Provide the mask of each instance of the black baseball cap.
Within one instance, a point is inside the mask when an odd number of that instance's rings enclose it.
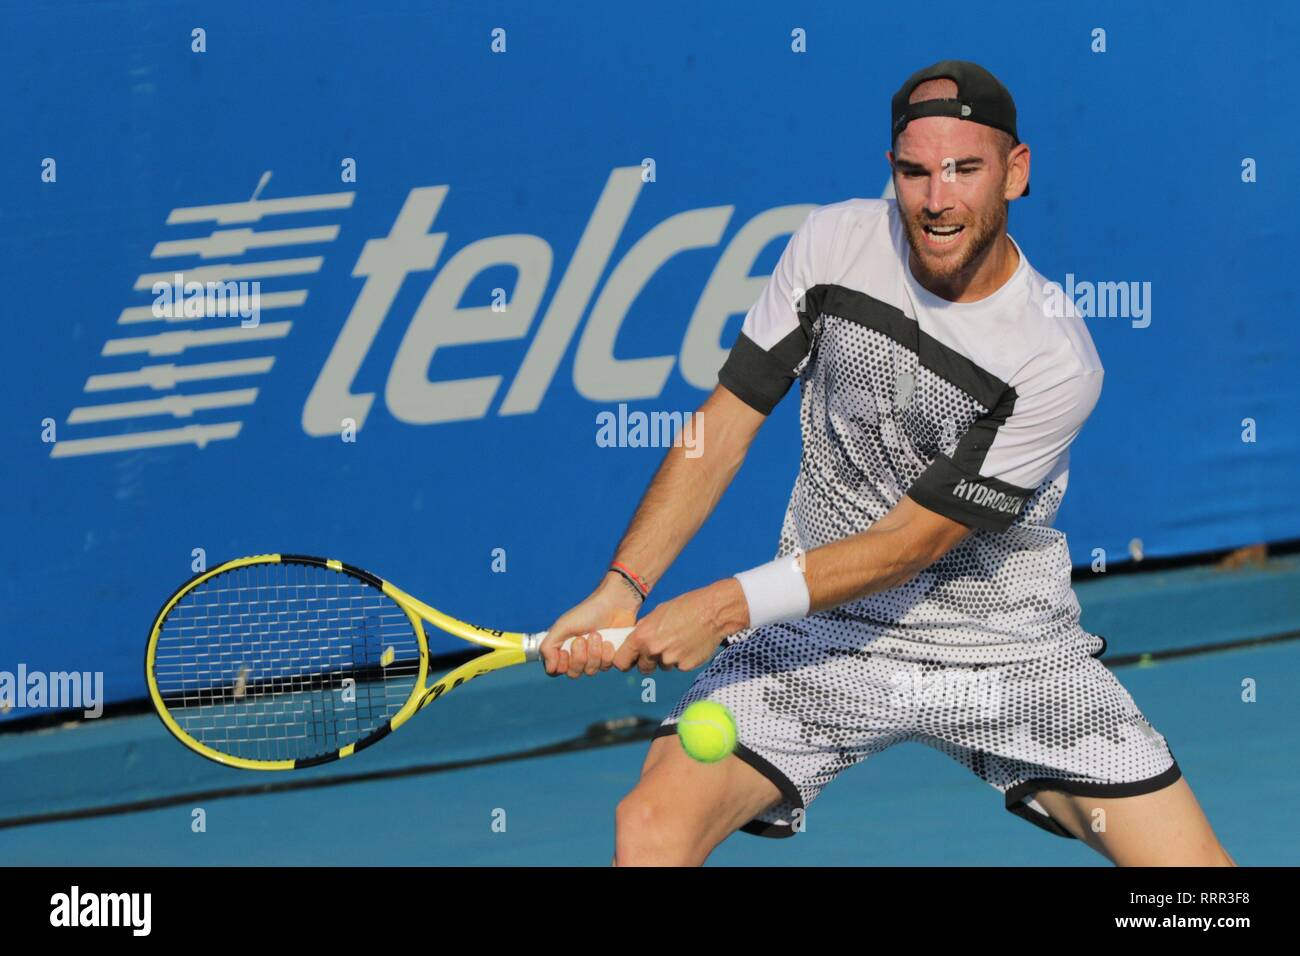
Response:
[[[971,61],[945,60],[911,74],[893,97],[891,107],[891,149],[903,130],[912,120],[934,116],[948,116],[993,127],[1011,135],[1016,145],[1020,142],[1017,131],[1017,113],[1013,98],[1005,87],[992,73]],[[958,98],[928,100],[912,103],[907,102],[914,90],[922,83],[933,79],[951,79],[958,87]],[[1023,195],[1029,195],[1029,187],[1027,183]]]

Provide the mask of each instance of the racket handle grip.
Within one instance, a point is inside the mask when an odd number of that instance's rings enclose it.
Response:
[[[632,632],[633,628],[629,627],[611,628],[601,629],[599,632],[603,640],[611,644],[615,650],[621,647],[628,635]],[[561,645],[561,648],[568,651],[576,638],[567,638]]]
[[[549,632],[540,632],[525,636],[523,644],[527,660],[541,660],[539,649],[540,645]],[[603,640],[611,644],[617,650],[632,631],[632,627],[624,627],[620,628],[606,628],[599,631]],[[560,647],[565,650],[569,650],[575,639],[571,637],[565,640]]]

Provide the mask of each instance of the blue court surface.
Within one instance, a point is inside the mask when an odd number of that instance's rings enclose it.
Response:
[[[380,746],[326,768],[285,774],[231,770],[194,756],[175,742],[152,715],[124,717],[0,737],[0,858],[10,864],[129,865],[365,864],[605,865],[612,852],[614,807],[636,779],[647,744],[642,740],[494,762],[480,760],[570,741],[594,724],[659,720],[688,682],[689,674],[658,674],[654,702],[642,702],[641,676],[612,673],[577,682],[550,679],[532,669],[516,668],[468,685],[440,701]],[[1300,857],[1300,771],[1294,733],[1300,722],[1300,641],[1285,638],[1300,628],[1300,560],[1289,556],[1243,571],[1197,568],[1111,578],[1078,586],[1086,626],[1110,640],[1107,658],[1146,715],[1166,738],[1223,843],[1242,865],[1294,865]],[[811,806],[805,833],[782,841],[735,834],[709,860],[717,865],[1106,865],[1081,844],[1045,833],[1004,811],[999,794],[935,751],[909,743],[848,771]],[[43,814],[94,813],[175,799],[173,805],[51,822],[31,820]],[[303,789],[224,795],[231,789],[289,785]],[[1270,642],[1212,651],[1213,644],[1279,637]],[[196,807],[205,811],[205,833],[191,829]],[[1125,663],[1146,652],[1152,660]]]

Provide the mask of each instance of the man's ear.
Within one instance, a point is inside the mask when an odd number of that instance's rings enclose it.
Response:
[[[1020,198],[1028,184],[1030,176],[1030,149],[1025,143],[1019,143],[1008,153],[1007,168],[1007,174],[1004,192],[1004,199],[1011,200]]]

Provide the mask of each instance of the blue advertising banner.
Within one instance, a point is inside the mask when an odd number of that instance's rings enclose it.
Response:
[[[698,407],[788,236],[815,205],[888,194],[888,98],[911,71],[948,56],[981,60],[1014,92],[1033,159],[1033,195],[1012,205],[1010,229],[1032,264],[1083,308],[1107,373],[1101,401],[1073,448],[1071,490],[1060,517],[1076,564],[1180,554],[1300,537],[1294,490],[1300,477],[1300,334],[1294,278],[1297,138],[1287,85],[1300,19],[1293,5],[1188,3],[1162,12],[1124,4],[975,6],[944,1],[925,8],[750,3],[730,13],[702,4],[185,4],[147,2],[10,6],[4,88],[0,261],[10,299],[6,320],[0,669],[102,671],[108,701],[141,697],[145,633],[161,602],[199,563],[276,550],[330,556],[368,568],[458,616],[509,629],[540,630],[593,587],[663,452],[659,425]],[[799,457],[796,396],[774,412],[729,494],[656,593],[669,596],[770,558]]]

